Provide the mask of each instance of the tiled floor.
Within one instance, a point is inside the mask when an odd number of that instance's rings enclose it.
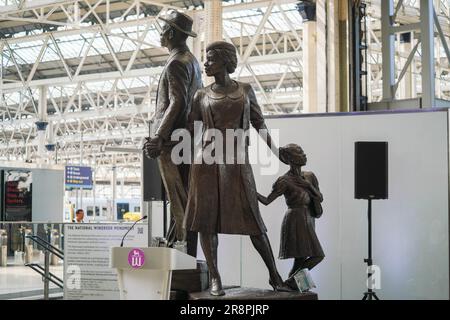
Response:
[[[14,259],[9,259],[7,267],[0,267],[0,299],[6,299],[9,297],[25,296],[28,294],[35,293],[39,290],[43,290],[43,285],[42,276],[30,268],[22,265],[14,265]],[[50,271],[58,277],[62,279],[63,275],[63,264],[58,266],[50,266]],[[53,284],[50,283],[50,288],[59,288]]]

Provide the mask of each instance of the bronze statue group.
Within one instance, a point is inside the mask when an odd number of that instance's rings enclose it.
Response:
[[[210,280],[209,290],[211,295],[225,295],[217,263],[218,233],[248,235],[269,270],[269,282],[275,291],[289,291],[298,290],[293,277],[296,272],[305,268],[310,270],[324,258],[324,253],[315,232],[314,219],[321,217],[323,200],[315,174],[301,170],[308,159],[300,146],[293,143],[279,149],[270,137],[253,89],[249,84],[230,79],[238,64],[236,49],[233,44],[223,41],[213,42],[207,46],[204,68],[207,76],[214,77],[215,83],[203,88],[200,66],[186,45],[187,36],[197,37],[192,30],[193,21],[189,16],[175,11],[166,18],[161,18],[165,23],[161,33],[161,45],[168,48],[170,54],[159,80],[154,121],[155,130],[144,145],[146,156],[157,159],[161,174],[170,204],[170,210],[174,223],[169,242],[187,241],[187,253],[195,257],[197,253],[197,233],[208,265]],[[174,164],[171,158],[171,152],[174,145],[170,135],[177,129],[193,130],[194,121],[202,121],[204,135],[210,128],[223,132],[229,129],[242,129],[248,132],[250,124],[259,132],[264,132],[264,139],[268,146],[281,161],[290,166],[290,170],[274,183],[272,192],[266,197],[258,194],[251,166],[248,160],[248,142],[244,146],[244,163],[229,160],[212,163],[194,162],[190,164]],[[294,263],[288,279],[284,282],[277,270],[272,250],[258,206],[258,200],[266,206],[283,194],[288,208],[283,221],[279,259],[294,258]],[[215,140],[201,139],[201,144],[211,144]]]

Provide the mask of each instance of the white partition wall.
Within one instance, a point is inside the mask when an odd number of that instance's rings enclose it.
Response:
[[[449,164],[448,111],[440,110],[432,112],[341,114],[267,119],[269,129],[280,129],[280,144],[297,143],[303,147],[308,157],[308,164],[305,169],[316,172],[324,198],[324,214],[316,223],[316,229],[326,255],[324,261],[312,272],[320,299],[361,299],[366,287],[366,266],[362,259],[367,258],[367,200],[354,200],[354,141],[387,141],[389,145],[389,200],[373,200],[373,261],[381,269],[381,289],[376,292],[383,299],[449,299]],[[240,258],[242,286],[269,288],[266,268],[254,249],[248,237],[224,237],[219,245],[219,263],[224,283],[235,283],[236,275],[227,271],[236,269],[236,260]],[[266,207],[260,206],[274,252],[278,256],[280,237],[280,228],[286,207],[283,197]],[[260,165],[253,166],[257,186],[260,193],[267,195],[277,177],[289,169],[281,163],[277,174],[271,175],[260,175]],[[292,260],[276,260],[282,276],[286,277],[290,269]]]
[[[64,212],[64,166],[58,165],[51,165],[39,166],[35,164],[28,164],[12,162],[0,162],[0,170],[20,170],[31,171],[32,175],[32,222],[52,222],[54,223],[63,222]]]
[[[65,188],[64,181],[64,170],[56,170],[43,169],[39,170],[34,170],[33,173],[33,197],[32,199],[33,221],[42,221],[63,222],[64,202],[64,192]]]

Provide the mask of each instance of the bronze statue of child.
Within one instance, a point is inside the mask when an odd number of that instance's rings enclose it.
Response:
[[[279,259],[285,259],[294,258],[294,264],[289,274],[289,278],[285,283],[291,287],[297,289],[293,276],[297,271],[306,268],[310,270],[323,260],[325,256],[322,248],[315,232],[315,219],[322,215],[322,208],[321,203],[323,199],[316,176],[312,172],[302,171],[302,167],[306,164],[307,158],[301,147],[295,144],[290,144],[280,149],[280,154],[284,153],[283,157],[285,158],[290,166],[290,170],[285,174],[277,179],[270,194],[267,198],[258,193],[258,200],[266,206],[282,195],[284,195],[288,209],[283,220],[281,230],[281,239],[279,255]]]

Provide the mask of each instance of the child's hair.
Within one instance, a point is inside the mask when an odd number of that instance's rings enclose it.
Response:
[[[302,155],[303,154],[303,150],[299,145],[295,144],[289,144],[283,147],[280,147],[280,153],[283,153],[288,156],[289,159],[296,158]]]

